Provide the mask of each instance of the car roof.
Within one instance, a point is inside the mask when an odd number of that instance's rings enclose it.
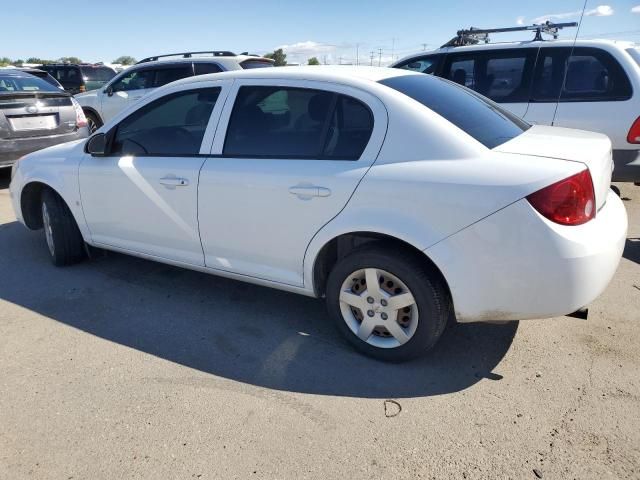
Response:
[[[161,58],[157,60],[152,60],[136,63],[128,68],[134,67],[151,66],[157,65],[181,63],[189,63],[193,62],[198,63],[217,63],[222,64],[230,62],[235,63],[240,63],[244,61],[253,59],[256,60],[264,60],[268,61],[268,59],[254,55],[248,55],[241,54],[237,55],[213,56],[197,56],[195,55],[191,57]]]
[[[394,66],[410,59],[427,55],[442,53],[450,53],[484,51],[498,49],[525,48],[552,47],[571,47],[575,46],[582,47],[600,47],[605,46],[624,49],[638,47],[636,43],[629,41],[602,39],[584,39],[575,41],[570,38],[565,40],[549,40],[537,41],[533,40],[525,41],[482,43],[474,45],[461,46],[457,47],[442,47],[434,50],[418,52],[408,55],[394,62],[391,66]]]
[[[287,79],[306,80],[329,81],[348,84],[353,84],[365,81],[377,82],[389,78],[407,75],[421,75],[423,74],[405,70],[382,67],[335,65],[321,65],[317,66],[298,66],[240,70],[227,71],[218,73],[189,77],[177,81],[172,84],[184,84],[217,79],[233,78],[252,79]]]

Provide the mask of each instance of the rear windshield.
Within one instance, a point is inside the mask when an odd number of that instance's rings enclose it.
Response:
[[[516,137],[530,127],[528,123],[502,108],[497,104],[469,89],[447,80],[429,75],[404,75],[385,79],[379,82],[400,92],[419,102],[452,123],[490,149],[502,144]]]
[[[255,59],[257,60],[246,60],[239,65],[241,65],[243,69],[249,69],[260,68],[273,67],[273,63],[269,61],[261,60]]]
[[[116,75],[115,71],[107,67],[81,67],[82,75],[86,81],[107,82]]]
[[[37,77],[29,74],[6,74],[0,73],[0,95],[8,93],[25,92],[50,92],[61,93],[60,89]]]

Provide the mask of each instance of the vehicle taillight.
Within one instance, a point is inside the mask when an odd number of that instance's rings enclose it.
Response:
[[[548,186],[526,197],[530,204],[541,214],[550,220],[563,225],[581,225],[595,217],[595,196],[593,184],[590,173],[588,169]]]
[[[76,114],[76,127],[78,128],[87,126],[87,120],[82,108],[77,101],[73,98],[71,98],[72,103],[74,107]]]
[[[628,133],[627,139],[628,143],[636,144],[640,144],[640,117],[638,117],[632,125]]]

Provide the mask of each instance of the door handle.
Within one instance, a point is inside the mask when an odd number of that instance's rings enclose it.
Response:
[[[289,188],[289,193],[296,195],[301,198],[320,197],[327,197],[331,195],[331,190],[327,188],[323,187],[315,186],[293,186]]]
[[[181,178],[170,176],[160,178],[159,183],[167,187],[171,188],[181,186],[189,186],[189,180],[185,178]]]

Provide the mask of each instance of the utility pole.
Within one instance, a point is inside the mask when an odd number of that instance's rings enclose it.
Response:
[[[396,38],[394,37],[392,37],[392,42],[391,57],[392,63],[394,60],[395,42]]]
[[[344,57],[340,56],[338,58],[338,65],[342,65],[342,58]]]
[[[327,55],[325,54],[323,58],[323,61],[324,65],[327,65]]]
[[[423,51],[426,51],[426,48],[428,44],[424,43],[422,43]]]
[[[356,43],[356,66],[360,65],[359,64],[359,43]]]
[[[375,51],[371,51],[370,54],[370,65],[373,66],[374,52]]]
[[[380,68],[381,64],[382,48],[377,49],[379,50],[379,58],[378,65]]]

